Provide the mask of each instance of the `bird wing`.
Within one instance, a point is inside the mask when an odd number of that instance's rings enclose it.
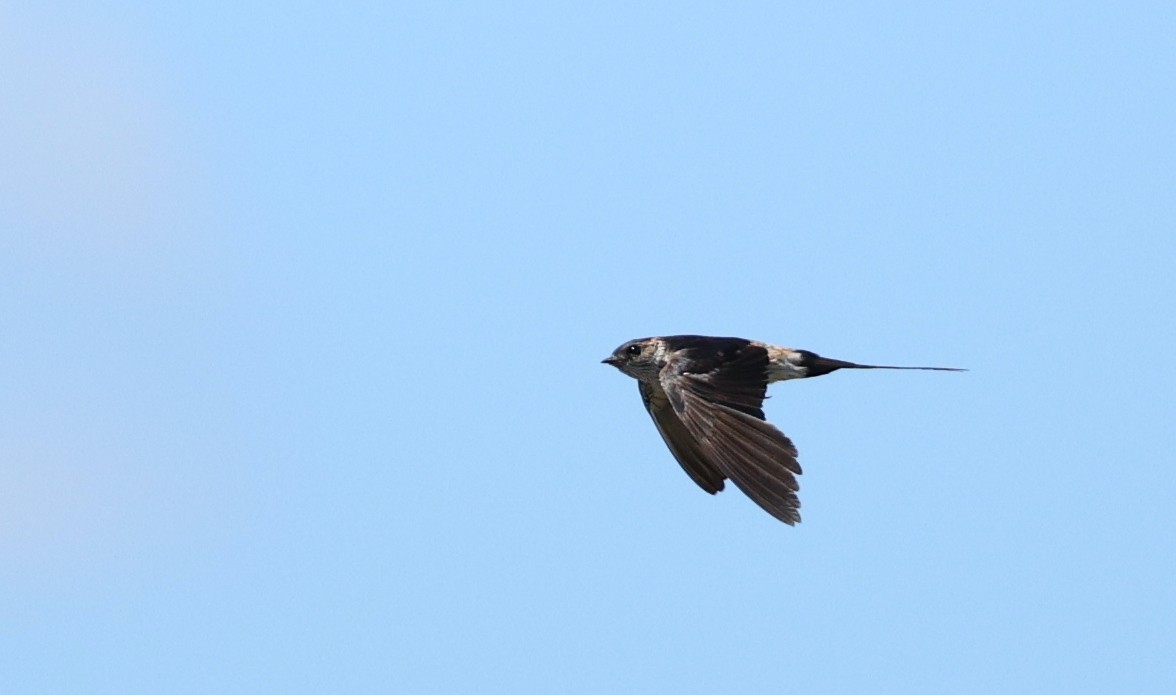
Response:
[[[750,344],[724,352],[701,367],[687,351],[671,357],[661,371],[659,380],[670,406],[687,432],[691,435],[700,459],[729,479],[764,510],[784,523],[795,524],[800,520],[797,475],[801,474],[796,448],[783,433],[764,419],[762,404],[766,393],[768,360],[767,351],[761,346]]]
[[[659,432],[673,455],[692,480],[708,493],[715,494],[724,488],[724,475],[708,461],[694,436],[688,431],[670,403],[663,389],[659,385],[638,381],[639,388],[644,405],[651,416]]]

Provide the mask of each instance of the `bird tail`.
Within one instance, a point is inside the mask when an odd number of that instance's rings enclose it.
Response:
[[[806,351],[801,351],[804,357],[802,364],[807,370],[807,377],[824,375],[843,368],[858,369],[880,369],[913,370],[944,371],[960,372],[967,371],[966,369],[942,367],[922,367],[875,365],[862,364],[828,358]]]

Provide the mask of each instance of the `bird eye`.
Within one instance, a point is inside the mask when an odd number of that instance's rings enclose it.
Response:
[[[636,356],[641,354],[642,350],[641,346],[637,344],[634,344],[627,347],[626,351],[627,355]]]

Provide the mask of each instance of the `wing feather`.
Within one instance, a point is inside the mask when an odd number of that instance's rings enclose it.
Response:
[[[757,345],[746,345],[731,353],[724,354],[706,370],[693,369],[689,354],[671,358],[660,374],[660,382],[668,403],[684,428],[692,436],[691,444],[696,447],[699,458],[728,478],[758,505],[774,517],[788,524],[795,524],[800,520],[797,475],[801,474],[796,448],[784,434],[764,419],[762,404],[767,388],[767,352]]]
[[[687,429],[678,416],[660,387],[639,381],[639,389],[645,406],[667,446],[681,466],[696,484],[710,494],[715,494],[724,488],[724,475],[710,463],[700,448],[696,439]]]

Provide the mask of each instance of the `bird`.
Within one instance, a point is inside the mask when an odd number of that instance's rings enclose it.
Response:
[[[602,362],[637,380],[642,401],[672,455],[698,487],[713,495],[722,490],[727,479],[770,515],[790,526],[800,522],[797,476],[802,474],[795,445],[786,435],[766,420],[762,407],[769,383],[821,376],[842,369],[895,369],[963,372],[967,370],[947,367],[907,367],[864,364],[823,357],[814,352],[735,337],[677,335],[635,339],[624,343]]]

